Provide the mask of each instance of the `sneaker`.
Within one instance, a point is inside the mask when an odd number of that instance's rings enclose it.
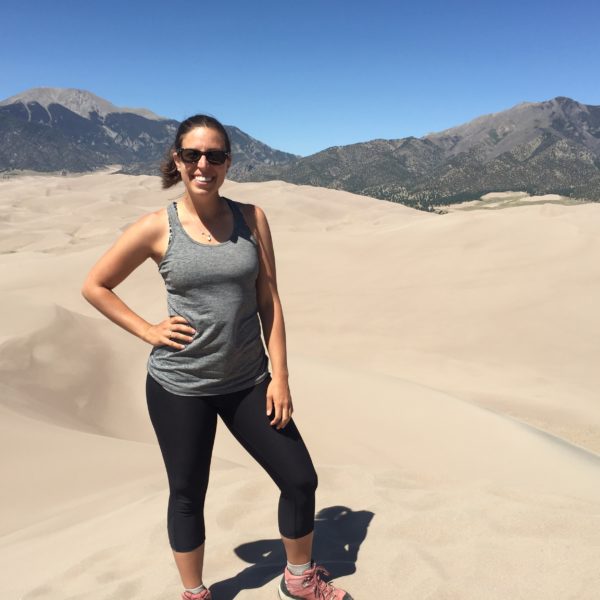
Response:
[[[182,600],[212,600],[211,592],[207,588],[199,593],[195,594],[191,592],[187,591],[182,592]]]
[[[324,580],[322,576],[328,576],[331,574],[324,568],[316,565],[313,560],[311,568],[299,576],[293,575],[286,566],[279,588],[279,597],[283,600],[297,599],[300,600],[353,600],[351,596],[345,591],[335,587],[331,583]]]

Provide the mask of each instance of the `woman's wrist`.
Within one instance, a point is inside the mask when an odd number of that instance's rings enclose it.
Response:
[[[289,374],[287,370],[288,369],[281,370],[283,369],[273,369],[271,376],[272,379],[279,380],[286,380],[286,382],[289,378]]]

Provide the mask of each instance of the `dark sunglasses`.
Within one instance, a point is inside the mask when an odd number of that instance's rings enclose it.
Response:
[[[212,150],[202,151],[191,148],[180,148],[176,150],[176,152],[183,162],[191,164],[196,163],[200,160],[202,156],[205,156],[208,162],[215,165],[221,165],[225,163],[230,154],[229,152],[222,150]]]

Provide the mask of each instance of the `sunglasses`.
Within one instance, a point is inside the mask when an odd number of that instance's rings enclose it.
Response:
[[[202,151],[191,148],[180,148],[175,150],[182,161],[189,164],[197,163],[204,155],[209,163],[215,165],[221,165],[225,163],[230,154],[229,152],[222,150],[212,150]]]

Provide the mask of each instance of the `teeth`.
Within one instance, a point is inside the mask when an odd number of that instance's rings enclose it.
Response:
[[[199,182],[207,182],[212,181],[213,177],[196,176],[194,179]]]

